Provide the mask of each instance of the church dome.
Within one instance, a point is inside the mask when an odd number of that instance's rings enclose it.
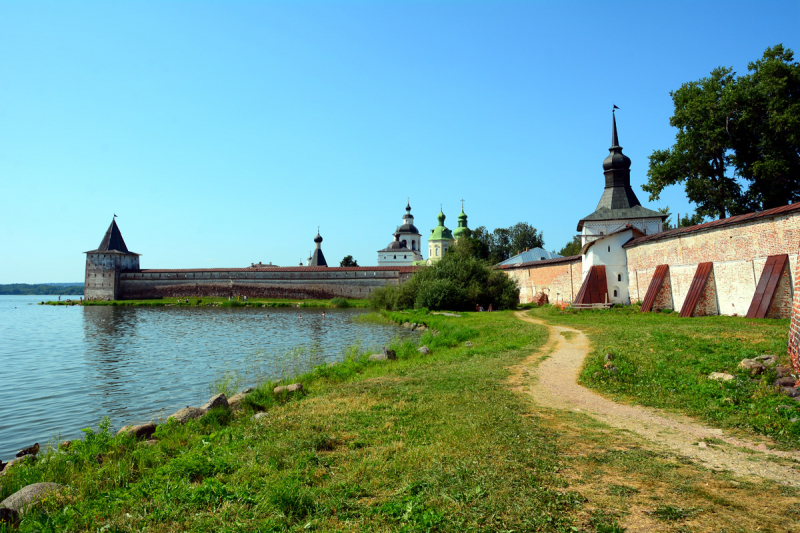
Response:
[[[318,244],[322,242],[323,240],[323,239],[319,233],[318,233],[316,237],[314,238],[314,242]]]

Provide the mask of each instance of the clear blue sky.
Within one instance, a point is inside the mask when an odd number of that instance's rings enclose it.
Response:
[[[603,188],[602,164],[611,141],[611,104],[617,104],[620,142],[632,162],[632,184],[644,206],[686,213],[691,208],[677,187],[652,204],[643,190],[649,153],[673,144],[671,91],[724,65],[740,73],[769,46],[782,43],[800,54],[800,2],[246,2],[0,2],[0,178],[3,206],[0,216],[0,283],[83,281],[85,251],[97,247],[115,212],[129,249],[142,254],[142,268],[242,267],[260,261],[294,266],[307,257],[319,224],[330,264],[351,253],[361,265],[376,265],[376,251],[389,243],[409,197],[422,236],[435,226],[440,202],[452,229],[463,197],[470,226],[503,227],[525,220],[543,232],[546,248],[558,250],[575,234],[577,221],[594,210]]]

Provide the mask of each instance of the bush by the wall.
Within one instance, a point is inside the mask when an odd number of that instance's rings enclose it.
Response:
[[[424,307],[433,310],[473,310],[477,305],[486,308],[490,305],[496,310],[515,307],[519,300],[519,289],[515,281],[504,272],[494,269],[486,262],[470,254],[468,249],[459,247],[456,243],[441,260],[433,265],[420,268],[411,279],[397,287],[387,286],[374,290],[371,295],[371,302],[374,308],[394,310]]]

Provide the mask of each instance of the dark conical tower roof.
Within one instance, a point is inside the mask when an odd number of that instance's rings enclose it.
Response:
[[[635,218],[654,218],[659,217],[663,219],[667,217],[658,212],[642,207],[630,184],[630,175],[631,159],[622,153],[622,148],[619,144],[615,115],[612,109],[612,145],[609,149],[609,154],[603,162],[603,166],[605,178],[605,188],[595,212],[578,222],[578,231],[582,229],[584,221],[593,220],[621,220]]]
[[[309,266],[319,266],[326,267],[328,266],[323,253],[321,249],[321,243],[323,240],[318,230],[316,237],[314,239],[315,245],[315,249],[312,255],[311,260]]]
[[[139,255],[129,251],[126,245],[114,218],[112,218],[112,221],[103,239],[97,249],[85,253],[119,253],[137,255]]]

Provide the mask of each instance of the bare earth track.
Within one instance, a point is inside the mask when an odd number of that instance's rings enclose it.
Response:
[[[799,453],[769,449],[765,443],[756,443],[726,434],[723,430],[707,427],[687,417],[647,407],[619,404],[585,388],[577,383],[583,362],[589,351],[590,342],[581,331],[566,327],[550,325],[529,317],[523,312],[516,312],[517,317],[524,321],[546,326],[550,333],[548,343],[540,350],[512,369],[510,383],[514,389],[529,395],[539,404],[545,407],[583,412],[611,426],[631,431],[678,454],[695,459],[706,467],[716,470],[728,470],[738,476],[764,478],[794,486],[800,486]],[[714,439],[726,443],[722,445],[707,445],[702,439]],[[526,373],[535,376],[533,380],[523,378]],[[565,337],[561,332],[569,332]],[[550,351],[549,357],[542,359]]]

